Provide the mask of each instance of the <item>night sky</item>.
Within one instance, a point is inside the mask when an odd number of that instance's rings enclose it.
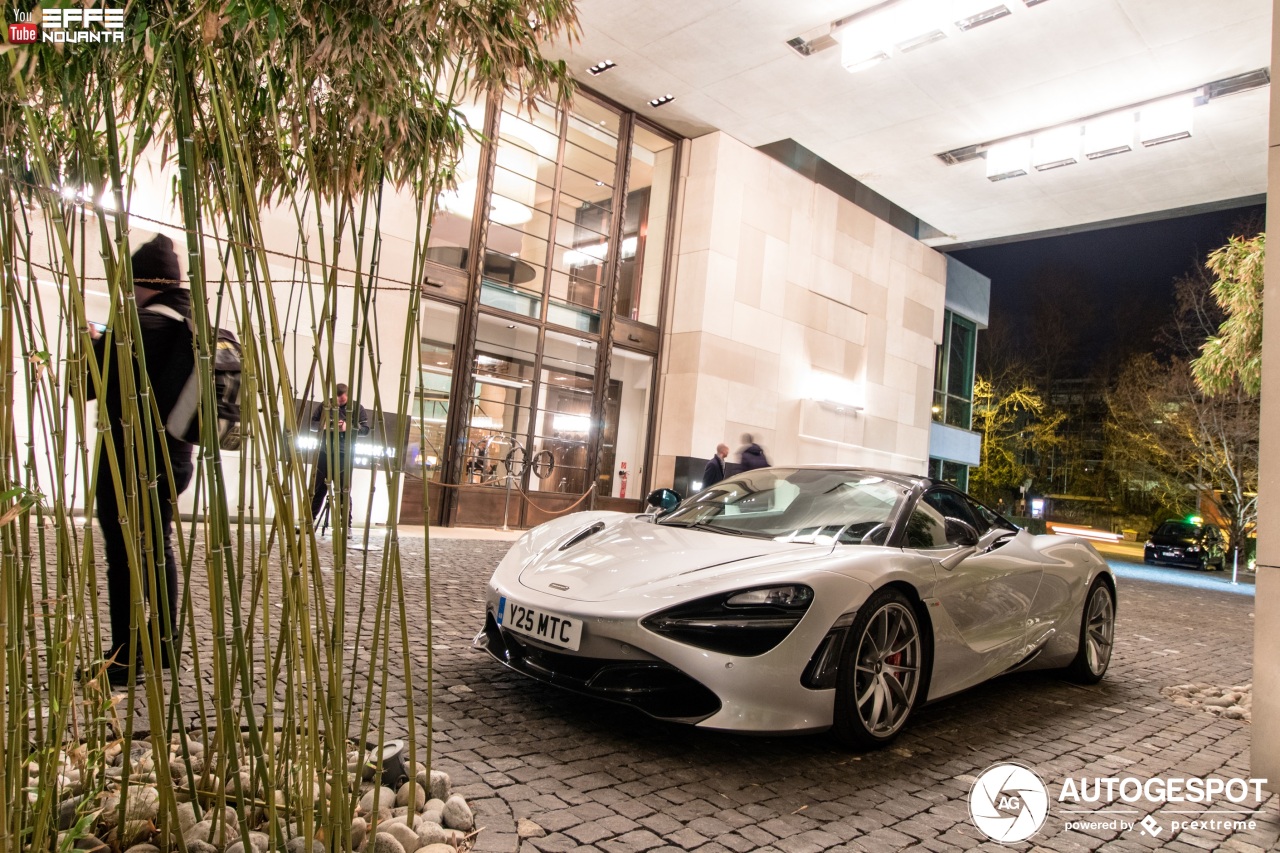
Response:
[[[1172,308],[1174,280],[1186,274],[1248,222],[1262,223],[1265,206],[1251,206],[1133,225],[966,250],[954,253],[955,258],[992,279],[990,326],[994,333],[998,325],[1009,335],[1013,350],[1031,352],[1036,346],[1037,328],[1044,328],[1046,314],[1064,316],[1078,336],[1073,347],[1075,358],[1067,369],[1077,373],[1090,370],[1102,359],[1122,360],[1127,353],[1151,348],[1152,340]]]

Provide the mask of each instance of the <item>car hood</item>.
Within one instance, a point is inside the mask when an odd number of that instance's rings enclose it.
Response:
[[[569,541],[588,526],[577,528],[551,545],[531,554],[519,571],[519,585],[547,594],[578,601],[606,601],[638,594],[647,588],[671,583],[692,582],[702,583],[721,574],[737,574],[771,569],[784,564],[830,554],[834,545],[786,543],[658,524],[627,516],[560,551],[561,543]]]

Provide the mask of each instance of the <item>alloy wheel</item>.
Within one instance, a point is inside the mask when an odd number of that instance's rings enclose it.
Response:
[[[858,715],[867,732],[877,737],[889,737],[901,727],[914,705],[920,682],[921,640],[916,618],[910,608],[898,602],[888,602],[874,613],[859,638],[855,661],[855,702]]]
[[[1091,672],[1097,676],[1106,671],[1111,656],[1114,642],[1114,629],[1115,611],[1110,593],[1104,585],[1097,585],[1090,599],[1088,614],[1085,627],[1086,635],[1085,640],[1086,662]]]

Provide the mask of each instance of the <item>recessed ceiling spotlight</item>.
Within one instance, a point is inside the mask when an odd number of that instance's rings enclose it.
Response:
[[[674,96],[671,94],[666,94],[666,95],[650,100],[649,105],[655,108],[660,107],[674,100]]]
[[[588,73],[593,75],[598,75],[617,66],[614,61],[606,59],[588,68]]]

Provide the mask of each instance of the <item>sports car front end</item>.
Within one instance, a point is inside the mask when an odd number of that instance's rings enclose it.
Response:
[[[873,589],[866,583],[829,569],[833,544],[790,543],[653,524],[653,519],[619,514],[598,514],[569,518],[528,533],[499,565],[488,588],[485,625],[475,642],[507,666],[529,676],[576,692],[629,704],[655,717],[726,730],[792,732],[823,729],[831,726],[840,632]]]

